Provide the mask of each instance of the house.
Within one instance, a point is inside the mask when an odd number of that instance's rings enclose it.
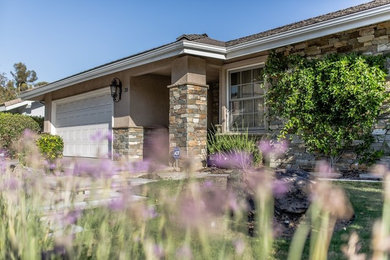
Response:
[[[0,104],[0,112],[16,113],[25,115],[32,116],[44,117],[45,113],[45,105],[38,101],[30,101],[26,100],[24,101],[19,98],[13,100],[7,101],[2,104]]]
[[[191,157],[199,168],[206,155],[207,129],[211,124],[220,125],[222,132],[227,133],[232,131],[232,124],[239,119],[254,134],[266,134],[281,127],[277,122],[272,122],[267,116],[264,100],[263,82],[259,78],[270,51],[275,50],[287,54],[299,54],[309,57],[319,57],[326,54],[335,53],[357,52],[372,55],[390,52],[390,1],[378,0],[245,37],[225,42],[212,39],[206,34],[185,34],[168,44],[81,72],[77,74],[25,92],[20,96],[25,100],[43,101],[46,105],[44,131],[63,136],[65,144],[64,156],[78,156],[95,157],[97,148],[102,153],[115,153],[130,159],[140,159],[146,156],[144,146],[146,133],[157,127],[164,127],[169,130],[169,149],[180,148],[181,158]],[[90,135],[97,131],[112,131],[113,141],[96,142],[91,140]],[[304,164],[314,159],[304,151],[297,150],[293,159],[289,158],[289,163]],[[375,133],[379,140],[388,140],[386,136],[390,137],[381,118]],[[116,103],[110,95],[110,85],[118,90],[115,96]],[[345,158],[346,163],[353,163],[353,158]]]

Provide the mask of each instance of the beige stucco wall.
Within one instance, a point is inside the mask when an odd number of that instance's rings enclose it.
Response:
[[[52,126],[51,121],[51,102],[60,99],[92,91],[106,87],[110,85],[112,79],[116,77],[120,79],[122,83],[122,97],[120,102],[114,103],[114,113],[113,128],[124,128],[137,126],[137,125],[130,116],[130,97],[131,93],[137,95],[135,91],[131,92],[131,85],[130,87],[131,78],[136,78],[143,74],[151,75],[150,73],[161,70],[169,71],[171,67],[173,58],[167,59],[140,66],[135,68],[128,69],[118,73],[115,73],[103,76],[80,83],[40,96],[37,100],[44,100],[46,108],[44,130],[45,132],[49,132]],[[164,84],[164,89],[169,85],[171,81],[170,77],[166,77],[160,82],[156,83],[157,79],[155,75],[151,77],[155,78],[155,86]],[[138,113],[133,113],[138,122],[145,123],[139,118]],[[152,83],[146,83],[146,88],[150,90]],[[145,94],[145,90],[139,90],[141,94]],[[157,93],[162,94],[163,90],[157,90]],[[163,121],[167,124],[168,123],[159,118],[159,124]],[[152,93],[153,98],[155,99],[156,95]],[[166,101],[168,106],[168,98],[167,96]],[[137,103],[136,97],[134,97],[135,102]],[[168,94],[168,89],[164,91]],[[156,118],[153,114],[151,118]],[[140,107],[139,105],[135,107]]]
[[[44,99],[45,107],[44,124],[44,132],[46,133],[50,133],[52,128],[51,118],[52,110],[52,98],[51,93],[47,94],[46,94]]]
[[[157,75],[146,75],[142,76],[131,78],[130,85],[130,116],[135,125],[139,126],[150,127],[163,126],[168,128],[169,118],[169,91],[167,87],[170,83],[170,77]]]
[[[206,85],[206,61],[202,58],[191,56],[185,56],[177,58],[172,64],[171,81],[172,84],[179,85],[183,84],[194,83],[204,85]]]

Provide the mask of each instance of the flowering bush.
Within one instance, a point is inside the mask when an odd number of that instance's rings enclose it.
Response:
[[[37,145],[39,149],[39,150],[45,158],[51,161],[56,159],[62,157],[63,150],[64,148],[64,144],[62,139],[59,135],[41,134],[37,140]]]

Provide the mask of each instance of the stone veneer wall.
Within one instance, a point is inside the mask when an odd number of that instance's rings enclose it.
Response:
[[[207,94],[208,86],[203,86],[187,84],[183,85],[175,85],[169,86],[170,107],[169,116],[169,134],[170,152],[176,147],[179,147],[181,151],[181,158],[191,158],[194,168],[201,168],[205,159],[207,144]],[[179,160],[179,166],[183,166],[183,160]]]
[[[132,160],[142,160],[143,158],[144,128],[140,127],[136,127],[122,128],[113,128],[113,146],[114,154],[120,157]]]
[[[282,52],[286,55],[297,54],[310,58],[318,58],[324,55],[335,53],[344,53],[355,52],[370,55],[383,54],[390,53],[390,44],[389,40],[390,30],[390,21],[382,23],[348,31],[304,42],[286,46],[276,49],[277,52]],[[274,166],[290,167],[291,166],[312,169],[317,158],[312,154],[307,151],[303,142],[297,138],[293,138],[290,147],[288,155],[284,158],[274,162]],[[375,140],[372,148],[384,150],[386,153],[390,153],[389,147],[390,143],[390,115],[384,114],[380,117],[373,133]],[[359,169],[364,170],[366,166],[357,164],[358,160],[356,155],[352,150],[344,154],[336,166],[341,170],[346,170]],[[274,119],[269,119],[269,134],[275,136],[283,125],[281,121]],[[386,66],[390,69],[390,60]]]
[[[219,82],[215,82],[217,83],[213,83],[209,84],[208,97],[208,128],[213,127],[214,127],[219,124]]]

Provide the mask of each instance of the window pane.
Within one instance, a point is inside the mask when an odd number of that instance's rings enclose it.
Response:
[[[246,70],[248,71],[243,71],[242,74],[242,84],[249,83],[250,83],[252,79],[251,78],[251,72],[253,71],[249,70]]]
[[[232,86],[231,89],[231,99],[233,99],[240,98],[239,87],[240,86]]]
[[[264,113],[264,100],[263,98],[259,98],[254,100],[255,104],[255,109],[254,111],[258,113]]]
[[[240,72],[234,72],[236,73],[231,73],[231,83],[229,84],[234,85],[239,85],[240,83]]]
[[[243,102],[242,100],[242,104],[243,112],[246,113],[253,113],[253,100],[244,100]]]
[[[260,68],[256,69],[254,69],[253,72],[253,81],[262,81],[263,79],[263,70]]]
[[[230,125],[230,127],[235,128],[241,128],[241,127],[243,123],[243,119],[242,115],[232,115]]]
[[[241,112],[240,107],[240,101],[235,101],[230,103],[231,113],[234,114],[239,114]]]
[[[241,96],[242,98],[251,97],[253,96],[252,89],[253,85],[251,84],[245,84],[247,85],[242,85],[241,88],[242,95]]]
[[[264,124],[264,114],[262,113],[258,113],[254,115],[254,127],[264,128],[262,127],[266,126]]]
[[[255,96],[259,95],[263,95],[264,93],[264,84],[262,83],[254,83],[254,94]]]
[[[243,128],[249,128],[254,126],[253,119],[253,114],[246,114],[244,115],[243,116]]]

